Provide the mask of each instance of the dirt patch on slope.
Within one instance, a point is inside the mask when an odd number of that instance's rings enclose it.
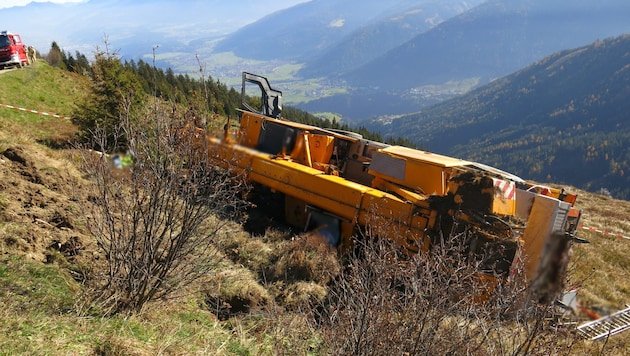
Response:
[[[71,260],[93,254],[92,243],[85,230],[85,217],[80,202],[86,200],[84,179],[68,159],[70,155],[69,151],[55,151],[36,145],[20,145],[7,148],[0,153],[0,252],[4,254],[22,254],[39,261],[51,262],[59,252]]]

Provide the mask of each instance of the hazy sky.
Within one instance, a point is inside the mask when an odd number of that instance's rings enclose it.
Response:
[[[278,10],[290,7],[309,0],[189,0],[185,2],[192,4],[196,3],[205,9],[214,4],[218,6],[215,12],[199,13],[189,6],[186,13],[190,15],[186,23],[178,23],[183,19],[171,17],[168,13],[161,12],[159,8],[151,6],[153,0],[129,0],[125,1],[113,0],[109,1],[101,0],[0,0],[0,30],[10,30],[22,34],[22,40],[44,51],[54,40],[65,50],[80,50],[85,53],[93,50],[94,43],[99,43],[106,32],[110,40],[115,43],[134,35],[134,29],[139,26],[150,28],[168,38],[177,33],[178,28],[186,28],[190,31],[198,31],[195,35],[200,36],[198,32],[203,32],[205,37],[225,34]],[[72,7],[71,12],[39,6],[29,7],[27,5],[35,3],[53,3],[61,5],[100,3],[109,5],[102,7],[103,14],[85,13],[89,5]],[[143,15],[158,23],[154,28],[147,25],[147,21],[139,21],[137,15],[132,11],[144,11]],[[171,9],[177,7],[181,0],[158,0],[154,3],[169,4]],[[129,5],[127,13],[122,14],[114,11],[119,4]],[[11,8],[20,11],[20,16],[4,16],[4,12]],[[43,9],[51,9],[51,16],[64,15],[58,18],[51,18]],[[240,3],[249,5],[247,9],[238,8]],[[71,20],[74,26],[65,26]],[[28,15],[32,9],[34,16]]]
[[[8,8],[16,6],[24,6],[30,3],[35,2],[46,2],[62,4],[63,3],[75,3],[86,2],[90,0],[2,0],[0,3],[0,9],[4,8]],[[297,3],[303,2],[307,0],[297,0],[293,2]]]
[[[0,4],[0,9],[3,8],[8,8],[16,6],[23,6],[28,4],[32,2],[40,2],[63,3],[74,3],[83,2],[86,0],[3,0]]]

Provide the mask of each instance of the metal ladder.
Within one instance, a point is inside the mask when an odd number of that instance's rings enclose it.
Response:
[[[625,309],[593,321],[580,325],[577,329],[580,335],[591,340],[597,340],[614,335],[626,330],[630,330],[630,305]]]

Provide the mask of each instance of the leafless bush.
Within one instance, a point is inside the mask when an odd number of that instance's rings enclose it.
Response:
[[[548,328],[552,307],[529,302],[523,281],[516,277],[509,283],[480,273],[480,261],[468,259],[465,246],[468,230],[452,235],[448,240],[433,245],[431,251],[408,257],[393,243],[368,237],[361,239],[360,255],[349,259],[348,267],[332,285],[326,302],[320,305],[314,315],[322,335],[323,347],[327,353],[345,355],[379,355],[384,353],[397,355],[448,354],[483,354],[504,355],[569,353],[570,342],[561,342]]]
[[[174,296],[190,283],[209,273],[218,264],[218,255],[213,246],[213,239],[226,228],[228,219],[241,211],[244,185],[238,177],[209,165],[209,152],[202,131],[186,125],[186,118],[177,114],[174,109],[162,109],[157,106],[139,120],[129,117],[122,118],[120,128],[124,133],[133,162],[129,168],[116,168],[106,154],[84,154],[85,169],[94,180],[94,190],[90,206],[85,206],[89,230],[96,239],[105,257],[107,268],[105,275],[95,279],[93,301],[107,312],[140,311],[147,301]],[[95,134],[95,139],[102,140],[116,136],[101,132]],[[95,147],[112,147],[100,141]]]

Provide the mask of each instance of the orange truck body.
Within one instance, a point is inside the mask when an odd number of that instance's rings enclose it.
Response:
[[[559,276],[566,267],[568,251],[577,223],[573,206],[575,196],[550,188],[544,192],[534,189],[534,185],[506,172],[482,164],[414,149],[365,140],[359,135],[301,124],[281,118],[281,92],[272,89],[265,78],[248,73],[243,73],[243,108],[238,129],[231,133],[228,126],[223,137],[207,136],[207,146],[214,163],[241,172],[251,181],[285,197],[284,215],[287,222],[305,229],[315,229],[325,236],[330,244],[342,250],[349,248],[358,229],[369,229],[369,233],[396,241],[404,251],[410,254],[426,251],[456,225],[469,230],[469,254],[480,258],[480,272],[491,279],[508,278],[518,270],[523,271],[541,299],[548,299],[549,283],[559,283]],[[256,107],[246,102],[252,98],[244,89],[250,83],[262,91],[254,102]],[[549,261],[559,262],[550,267]]]

